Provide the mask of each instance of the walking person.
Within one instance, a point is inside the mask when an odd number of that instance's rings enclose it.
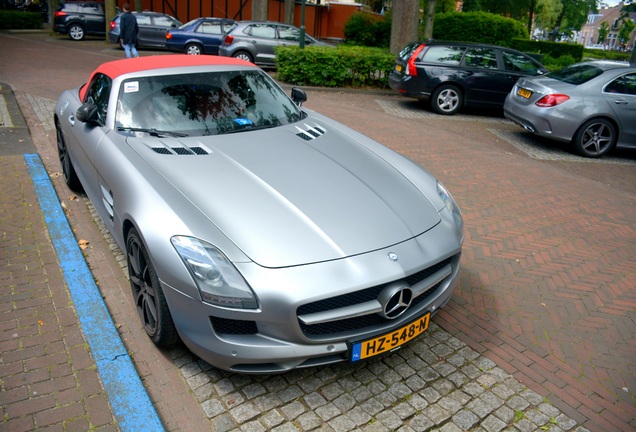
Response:
[[[136,47],[138,29],[138,25],[135,16],[130,11],[130,7],[128,3],[124,3],[123,8],[124,12],[120,18],[120,36],[125,52],[127,58],[134,57],[139,57]]]

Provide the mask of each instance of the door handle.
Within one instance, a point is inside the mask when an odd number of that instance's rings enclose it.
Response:
[[[615,100],[614,103],[618,105],[628,105],[629,102],[625,100],[622,100],[618,99],[620,100]]]

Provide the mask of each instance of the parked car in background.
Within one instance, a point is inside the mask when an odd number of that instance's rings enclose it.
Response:
[[[239,59],[175,54],[117,60],[100,65],[83,85],[61,93],[54,111],[58,153],[65,181],[72,188],[83,189],[126,257],[133,300],[144,330],[155,344],[169,347],[180,338],[192,352],[215,367],[239,373],[269,374],[342,362],[361,362],[401,348],[426,331],[433,316],[446,305],[458,283],[464,234],[462,215],[451,195],[431,173],[398,153],[332,119],[301,106],[308,96],[300,88],[291,89],[291,99],[263,69]]]
[[[290,25],[273,22],[241,21],[228,31],[219,49],[219,55],[239,58],[263,66],[275,66],[275,57],[274,48],[278,46],[299,45],[300,41],[300,29]],[[315,39],[309,35],[305,35],[305,45],[329,45]]]
[[[507,95],[520,77],[540,75],[548,72],[540,63],[528,55],[518,51],[498,46],[458,42],[427,41],[409,43],[397,56],[395,66],[389,77],[390,87],[404,96],[424,101],[430,101],[433,111],[445,115],[453,115],[465,106],[501,108]]]
[[[235,21],[230,19],[214,18],[197,18],[175,29],[169,29],[164,36],[165,42],[167,49],[192,55],[207,54],[218,55],[219,46],[222,41],[223,33],[229,30]]]
[[[180,21],[169,15],[161,13],[148,11],[140,12],[132,11],[133,14],[136,18],[139,30],[137,37],[137,48],[166,48],[166,31],[170,29],[176,28],[182,25]],[[121,44],[120,37],[120,27],[119,25],[121,14],[116,16],[114,20],[110,22],[110,29],[108,33],[109,42]]]
[[[102,36],[106,34],[106,23],[103,2],[83,1],[69,1],[60,4],[54,14],[53,30],[59,33],[66,34],[72,39],[78,41],[84,39],[87,35]]]
[[[599,157],[607,153],[617,146],[622,147],[636,148],[636,66],[624,62],[594,61],[575,64],[541,77],[520,79],[506,99],[504,107],[504,115],[527,130],[542,136],[563,142],[571,142],[578,153],[587,157]]]

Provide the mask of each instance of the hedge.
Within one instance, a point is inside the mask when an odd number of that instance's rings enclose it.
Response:
[[[433,30],[433,38],[440,40],[462,41],[491,44],[505,46],[509,46],[514,39],[529,39],[529,35],[526,27],[519,21],[494,14],[482,12],[452,12],[436,15]],[[424,27],[420,26],[421,37],[423,40],[423,33]]]
[[[564,56],[570,56],[577,61],[581,60],[583,56],[583,46],[578,44],[566,43],[559,43],[547,41],[534,41],[526,39],[514,39],[509,47],[525,52],[538,53],[545,55],[549,55],[554,58],[558,58]]]
[[[354,46],[340,46],[336,47],[312,46],[301,49],[298,47],[287,46],[275,48],[278,79],[284,82],[296,85],[331,87],[365,87],[388,88],[388,76],[395,64],[395,56],[384,49]]]
[[[0,30],[15,29],[41,29],[43,21],[42,16],[36,12],[26,12],[14,10],[0,10]]]

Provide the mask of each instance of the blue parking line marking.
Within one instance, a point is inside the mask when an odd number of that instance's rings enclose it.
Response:
[[[39,156],[35,154],[25,154],[24,158],[34,185],[39,204],[42,210],[47,228],[58,258],[80,322],[81,327],[89,345],[117,421],[122,431],[161,431],[165,430],[110,316],[102,297],[69,225],[55,190]]]

